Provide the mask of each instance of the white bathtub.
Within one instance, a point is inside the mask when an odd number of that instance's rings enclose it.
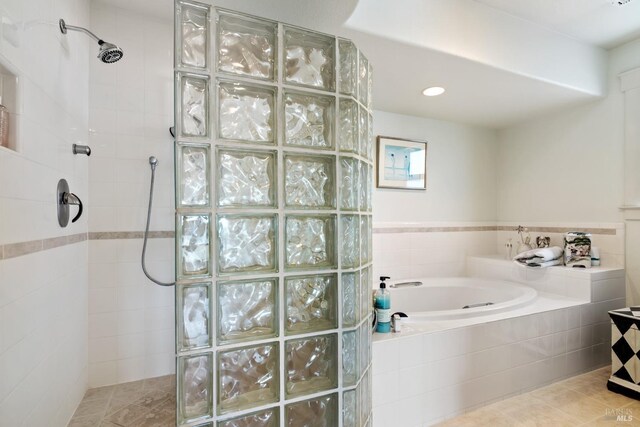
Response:
[[[400,311],[409,315],[408,321],[436,320],[457,319],[492,314],[514,309],[527,305],[535,300],[537,293],[535,289],[512,282],[477,278],[460,277],[458,278],[423,278],[395,281],[390,282],[391,302],[392,312]],[[396,284],[408,282],[423,283],[418,286],[409,285],[395,288]],[[493,304],[468,308],[463,307],[487,303]]]

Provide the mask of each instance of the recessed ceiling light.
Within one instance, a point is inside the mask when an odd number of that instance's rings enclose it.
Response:
[[[430,87],[423,90],[423,95],[431,97],[440,95],[444,93],[445,89],[441,87]]]

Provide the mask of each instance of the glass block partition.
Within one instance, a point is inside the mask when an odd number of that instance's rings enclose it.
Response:
[[[177,426],[256,427],[367,426],[371,425],[371,215],[372,165],[371,66],[352,41],[214,7],[211,3],[175,0],[176,243],[177,280],[176,293]]]

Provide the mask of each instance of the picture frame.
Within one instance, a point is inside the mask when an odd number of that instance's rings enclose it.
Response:
[[[376,188],[383,188],[413,190],[426,190],[427,158],[427,141],[413,140],[401,138],[384,136],[377,136],[376,177]]]

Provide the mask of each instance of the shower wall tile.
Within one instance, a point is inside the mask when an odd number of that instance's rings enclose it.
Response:
[[[149,156],[154,155],[159,159],[156,175],[151,230],[174,230],[173,138],[169,135],[169,127],[173,125],[173,30],[173,20],[140,14],[101,3],[91,4],[91,29],[104,38],[125,47],[125,57],[112,69],[88,57],[89,77],[88,81],[90,130],[87,144],[93,148],[88,176],[90,196],[87,201],[89,232],[140,231],[144,229],[149,191]],[[101,362],[92,357],[99,352],[89,351],[89,387],[95,387],[174,373],[174,291],[154,285],[146,279],[139,266],[142,239],[89,240],[89,347],[93,349],[99,339],[110,338],[122,343],[135,337],[144,345],[144,353],[123,348]],[[169,238],[149,239],[147,251],[147,267],[159,280],[173,281],[174,240]],[[100,302],[100,296],[105,296],[105,303]]]
[[[0,148],[0,182],[5,183],[0,190],[0,245],[61,237],[88,232],[88,214],[66,229],[59,228],[55,216],[55,200],[52,196],[57,180],[64,176],[83,201],[88,201],[88,162],[71,153],[71,142],[89,144],[88,96],[89,63],[95,59],[88,42],[77,39],[67,45],[61,35],[45,30],[43,26],[33,23],[56,22],[61,16],[77,25],[90,27],[89,2],[71,0],[23,2],[12,0],[1,2],[3,29],[0,39],[0,57],[20,75],[20,105],[10,112],[10,124],[18,153]],[[86,390],[88,344],[86,315],[88,308],[87,242],[84,241],[0,261],[0,425],[66,425]],[[52,405],[50,396],[57,396]]]
[[[88,241],[89,253],[89,274],[90,280],[88,293],[89,303],[89,387],[96,387],[168,374],[174,372],[174,289],[152,285],[144,276],[138,263],[142,244],[141,239],[120,240],[92,240]],[[160,280],[171,281],[174,276],[173,265],[173,239],[149,239],[147,251],[147,267]],[[124,346],[107,356],[95,349],[106,339],[122,343],[135,336],[144,351],[133,354]]]

